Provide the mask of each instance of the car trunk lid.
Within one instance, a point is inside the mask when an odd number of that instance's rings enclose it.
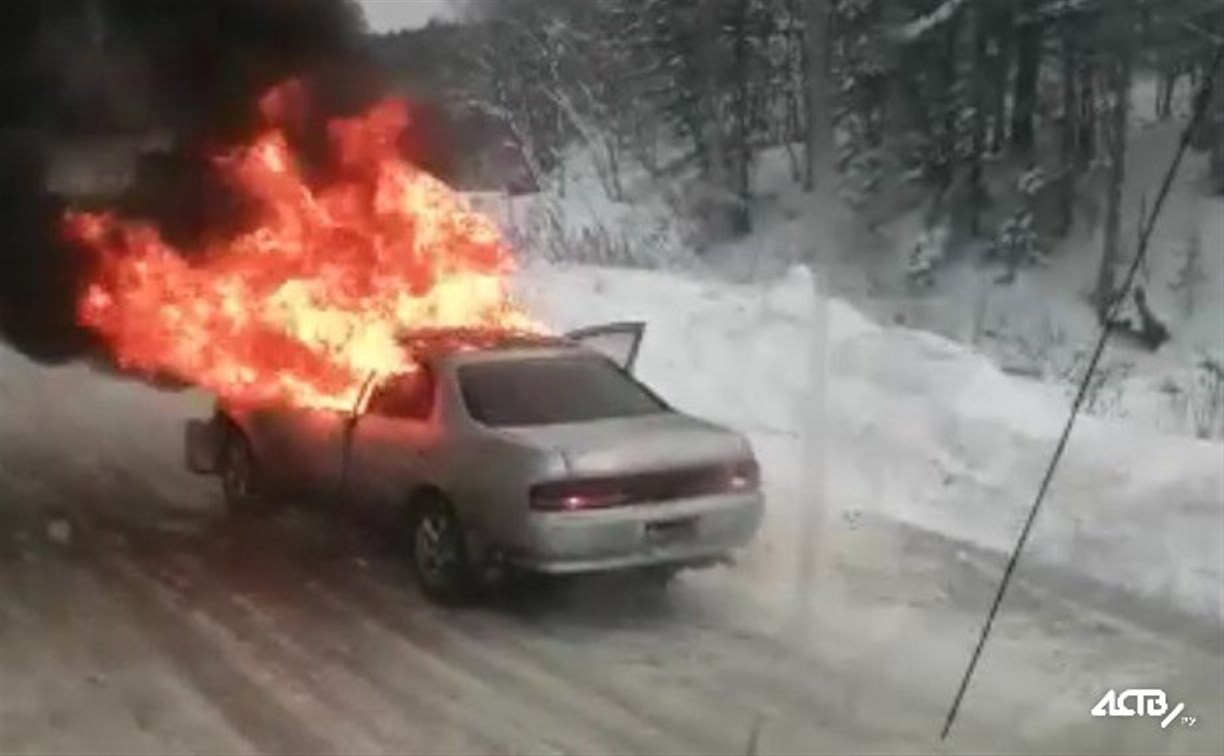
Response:
[[[674,412],[580,423],[500,429],[521,441],[562,454],[572,476],[594,476],[622,474],[627,472],[696,467],[701,465],[723,463],[751,455],[747,445],[738,435],[708,423]]]

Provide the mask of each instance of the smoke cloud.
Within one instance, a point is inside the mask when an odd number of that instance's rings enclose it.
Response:
[[[76,323],[75,303],[89,258],[64,240],[60,224],[68,197],[50,185],[66,154],[98,155],[98,145],[135,145],[131,154],[143,153],[122,196],[107,198],[124,214],[153,220],[174,243],[186,246],[208,234],[223,234],[241,224],[242,208],[213,175],[208,157],[225,145],[245,138],[258,123],[258,96],[270,87],[289,78],[300,78],[310,89],[309,107],[293,137],[299,152],[323,165],[326,118],[356,111],[381,93],[382,84],[362,48],[362,15],[356,4],[342,0],[42,0],[38,2],[0,4],[0,333],[8,343],[38,360],[63,361],[91,351],[91,336]]]

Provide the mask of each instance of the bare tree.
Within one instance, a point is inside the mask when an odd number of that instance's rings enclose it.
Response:
[[[1056,233],[1061,236],[1066,236],[1073,226],[1076,185],[1076,157],[1077,117],[1080,111],[1077,99],[1077,55],[1076,42],[1070,19],[1063,18],[1061,32],[1061,77],[1062,111],[1059,135],[1059,150],[1061,174],[1059,178],[1059,215],[1057,220]]]
[[[1104,317],[1115,294],[1114,272],[1120,256],[1120,231],[1122,191],[1125,174],[1128,121],[1130,109],[1130,93],[1132,74],[1132,53],[1127,44],[1120,44],[1111,62],[1109,70],[1112,99],[1107,137],[1110,163],[1108,183],[1106,217],[1101,261],[1094,296],[1098,317]]]
[[[803,49],[805,132],[805,167],[803,177],[803,189],[810,192],[815,188],[817,171],[822,171],[829,165],[832,148],[832,123],[831,100],[829,93],[829,9],[825,0],[803,0]]]
[[[733,179],[736,201],[732,215],[732,231],[737,235],[745,235],[751,231],[750,204],[751,200],[750,169],[752,154],[750,139],[752,112],[752,101],[749,89],[749,22],[748,13],[750,0],[736,0],[732,17],[734,90],[733,103],[734,174]]]
[[[981,231],[981,211],[986,201],[986,190],[984,185],[982,160],[986,150],[987,98],[989,85],[987,64],[990,34],[988,8],[980,3],[973,7],[972,18],[973,44],[971,82],[971,98],[972,116],[968,187],[970,194],[969,221],[971,234],[978,235]]]
[[[1010,73],[1013,46],[1011,36],[1012,13],[1005,7],[999,8],[987,3],[990,9],[992,35],[988,44],[990,52],[991,102],[991,119],[990,151],[995,154],[1001,151],[1005,142],[1007,107],[1007,89]]]
[[[1211,105],[1211,113],[1208,119],[1208,126],[1210,143],[1209,150],[1209,178],[1212,190],[1216,195],[1224,195],[1224,71],[1217,70],[1214,75]],[[1224,18],[1217,26],[1224,27]]]
[[[1014,83],[1011,125],[1011,142],[1013,149],[1022,154],[1027,154],[1032,150],[1034,141],[1034,118],[1037,99],[1037,87],[1040,62],[1041,45],[1044,26],[1037,14],[1036,1],[1024,0],[1024,6],[1016,24],[1016,55],[1017,65]]]

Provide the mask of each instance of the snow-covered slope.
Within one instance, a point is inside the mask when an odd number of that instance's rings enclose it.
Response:
[[[811,405],[813,348],[819,344],[813,281],[801,267],[771,287],[735,285],[656,272],[534,266],[525,272],[518,287],[527,304],[559,329],[610,320],[641,319],[649,323],[637,372],[677,406],[749,432],[765,467],[774,510],[757,559],[788,554],[804,508],[817,507],[822,516],[853,520],[861,511],[874,512],[1002,551],[1012,545],[1066,415],[1067,401],[1059,388],[1005,374],[989,360],[958,343],[924,332],[876,325],[839,300],[827,303],[826,407]],[[1026,553],[1033,561],[1222,620],[1221,591],[1224,569],[1224,444],[1161,433],[1123,421],[1081,416]],[[827,450],[825,496],[811,454],[822,447]],[[823,417],[825,427],[810,428],[811,419]]]

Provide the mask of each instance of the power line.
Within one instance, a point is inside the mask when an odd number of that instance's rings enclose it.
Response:
[[[1137,251],[1127,271],[1123,284],[1113,296],[1103,316],[1101,328],[1089,363],[1080,383],[1067,420],[1047,467],[1033,503],[1005,568],[998,588],[977,642],[945,720],[940,737],[946,739],[955,720],[971,679],[981,655],[1022,550],[1027,541],[1040,508],[1062,455],[1111,331],[1111,326],[1123,301],[1124,294],[1129,291],[1146,254],[1151,235],[1164,203],[1198,123],[1204,115],[1211,97],[1214,78],[1224,59],[1224,45],[1217,46],[1210,66],[1195,97],[1191,117],[1183,130],[1171,163],[1166,172],[1151,213],[1141,232]]]

